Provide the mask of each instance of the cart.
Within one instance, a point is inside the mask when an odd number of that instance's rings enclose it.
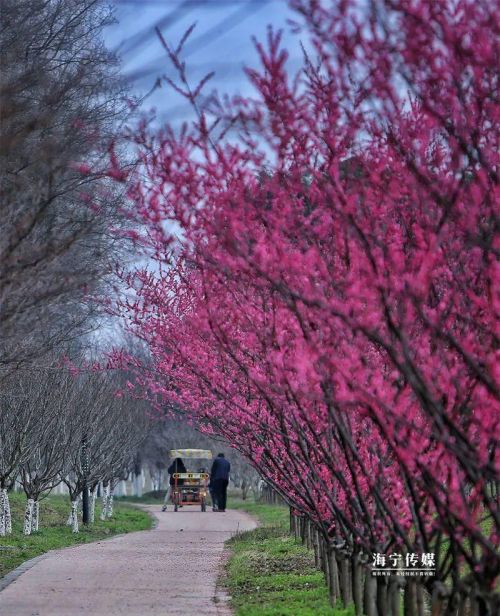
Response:
[[[172,499],[174,506],[174,511],[177,512],[179,507],[184,506],[199,505],[202,512],[206,512],[207,495],[208,491],[209,473],[205,472],[193,472],[189,471],[184,473],[173,473],[174,484],[172,490]],[[207,460],[212,459],[212,453],[210,450],[194,449],[176,449],[169,452],[171,458],[181,458],[184,460]]]

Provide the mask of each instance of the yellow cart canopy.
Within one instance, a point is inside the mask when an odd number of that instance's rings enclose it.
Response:
[[[208,479],[209,475],[208,473],[204,472],[199,472],[193,473],[187,472],[185,473],[174,473],[173,476],[174,478],[183,479]]]
[[[211,450],[197,449],[175,449],[169,451],[170,458],[201,459],[212,459],[212,454]]]

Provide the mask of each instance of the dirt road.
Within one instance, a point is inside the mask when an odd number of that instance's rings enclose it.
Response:
[[[158,524],[155,529],[131,534],[104,541],[51,552],[0,592],[0,616],[73,616],[80,615],[105,616],[225,616],[231,612],[220,596],[216,596],[216,581],[221,567],[224,541],[236,532],[255,528],[255,522],[244,513],[228,510],[224,513],[201,512],[186,508],[176,513],[172,512],[162,513],[159,506],[149,506],[149,510],[157,516]]]

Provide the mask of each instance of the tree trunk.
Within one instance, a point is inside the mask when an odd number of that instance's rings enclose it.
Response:
[[[364,613],[368,616],[378,616],[377,603],[377,578],[372,575],[372,570],[371,569],[367,569],[365,577],[364,596]]]
[[[322,569],[325,578],[325,582],[329,589],[331,584],[331,580],[329,568],[329,561],[327,544],[322,535],[320,535],[319,540],[319,546],[321,555],[320,557],[322,564]]]
[[[425,610],[424,587],[419,583],[418,582],[416,591],[417,601],[417,616],[425,616]]]
[[[7,489],[4,489],[4,504],[5,534],[12,534],[12,519],[11,515],[9,495],[8,494]]]
[[[72,500],[71,503],[71,515],[70,513],[72,532],[74,533],[78,533],[79,531],[78,516],[78,500]]]
[[[464,597],[462,596],[460,600],[460,605],[458,611],[457,616],[469,616],[471,612],[470,613],[469,602],[468,597]]]
[[[304,545],[306,540],[306,520],[305,516],[301,516],[300,521],[300,536],[302,545]]]
[[[478,612],[480,616],[497,616],[499,612],[500,606],[500,602],[498,598],[498,594],[487,590],[488,589],[480,589],[479,593],[485,593],[483,594],[478,594],[476,601],[478,605]]]
[[[103,484],[102,493],[102,507],[100,516],[100,520],[103,521],[105,520],[107,516],[108,500],[109,486],[108,485],[104,486]]]
[[[400,612],[401,608],[400,605],[401,601],[400,600],[401,596],[400,591],[400,582],[397,576],[392,576],[389,578],[388,597],[388,601],[389,613],[393,616],[400,616]]]
[[[404,596],[404,616],[417,616],[417,585],[415,581],[410,578],[409,577],[406,581]]]
[[[106,517],[110,519],[113,515],[113,509],[114,489],[112,488],[108,488],[108,496],[107,500]]]
[[[31,532],[37,532],[39,529],[39,501],[34,499],[32,516],[31,523]]]
[[[32,530],[32,521],[33,515],[34,499],[29,498],[26,505],[24,520],[23,531],[23,535],[30,535]]]
[[[431,604],[431,616],[440,616],[445,607],[446,601],[445,597],[447,593],[446,588],[442,583],[435,583],[432,595]]]
[[[320,554],[319,543],[318,532],[316,528],[313,531],[313,544],[314,552],[315,566],[316,568],[321,570],[322,568],[321,558]]]
[[[6,516],[5,499],[5,495],[6,491],[2,488],[0,491],[0,537],[6,536]]]
[[[349,566],[349,562],[347,556],[341,553],[340,568],[340,576],[341,580],[340,585],[340,589],[341,597],[343,605],[347,608],[350,602],[351,597],[350,586]]]
[[[388,615],[387,586],[387,577],[377,577],[377,609],[379,614],[383,616]]]
[[[358,553],[354,553],[351,559],[352,571],[352,581],[353,599],[355,607],[355,616],[362,616],[363,612],[363,572]]]
[[[95,487],[91,490],[90,495],[90,522],[92,525],[95,521],[95,514],[96,494],[96,489]]]
[[[472,597],[471,598],[471,613],[470,611],[471,616],[481,616],[480,614],[479,605],[475,596],[474,596]]]
[[[337,560],[336,556],[336,552],[334,548],[329,545],[327,550],[328,558],[328,570],[329,582],[328,584],[330,592],[330,597],[332,605],[336,605],[335,604],[339,596],[339,580]]]
[[[138,472],[140,473],[134,474],[133,484],[134,490],[134,496],[138,497],[142,497],[142,472]]]

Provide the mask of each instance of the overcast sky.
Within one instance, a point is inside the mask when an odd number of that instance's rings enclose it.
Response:
[[[256,54],[251,39],[254,34],[260,40],[265,40],[267,24],[286,30],[284,35],[290,54],[290,68],[297,68],[301,55],[298,38],[291,34],[286,20],[294,15],[289,9],[286,0],[115,0],[117,23],[107,29],[105,34],[107,45],[118,52],[123,64],[123,72],[131,83],[133,93],[143,95],[151,89],[158,77],[164,74],[174,76],[154,29],[157,25],[169,43],[176,44],[190,25],[196,21],[196,27],[187,44],[183,54],[187,62],[190,77],[194,83],[213,69],[217,73],[211,85],[221,92],[234,93],[243,93],[251,91],[242,70],[243,65],[256,65]],[[155,107],[160,119],[177,123],[189,117],[189,110],[181,97],[165,84],[146,101],[145,107]]]

